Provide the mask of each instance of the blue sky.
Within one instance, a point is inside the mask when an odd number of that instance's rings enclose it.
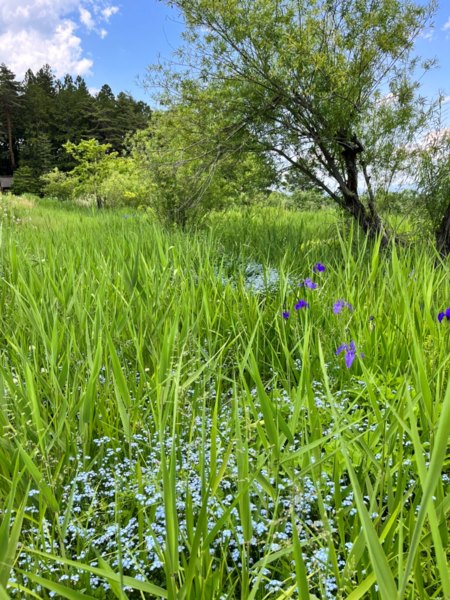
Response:
[[[59,77],[66,72],[83,75],[92,91],[98,89],[107,82],[116,93],[122,90],[130,91],[136,98],[150,100],[136,84],[136,76],[144,76],[147,65],[156,61],[159,53],[164,57],[170,58],[171,53],[180,43],[181,24],[178,20],[176,11],[167,7],[165,3],[154,0],[127,0],[121,3],[113,0],[0,0],[0,61],[10,65],[20,78],[28,67],[35,70],[48,61]],[[426,75],[423,80],[423,94],[435,95],[442,89],[450,98],[450,0],[441,0],[434,28],[427,31],[417,44],[417,51],[424,57],[438,57],[441,68]]]
[[[439,9],[434,22],[434,27],[427,30],[421,38],[417,41],[416,48],[418,54],[424,58],[437,58],[439,63],[439,68],[427,73],[422,80],[422,87],[424,95],[431,96],[436,95],[440,91],[445,91],[446,96],[450,97],[450,0],[441,0]]]
[[[100,88],[103,83],[108,83],[115,93],[122,90],[132,91],[133,96],[151,101],[136,83],[136,77],[145,75],[146,68],[150,63],[157,62],[158,54],[169,59],[174,48],[180,45],[182,28],[177,11],[169,9],[164,3],[151,0],[127,0],[110,21],[107,35],[104,39],[92,32],[80,36],[87,55],[93,60],[92,76],[85,77],[90,87]]]

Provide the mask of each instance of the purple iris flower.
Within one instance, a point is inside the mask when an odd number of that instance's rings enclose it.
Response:
[[[286,311],[288,312],[283,312],[282,315],[285,319],[288,319],[290,315],[290,311]]]
[[[338,348],[336,352],[336,356],[337,356],[344,350],[348,351],[348,345],[344,344],[341,344]]]
[[[309,303],[302,299],[295,305],[295,310],[297,310],[304,307],[309,308]]]
[[[346,354],[345,355],[345,364],[349,370],[356,356],[356,347],[354,341],[351,341],[349,345],[341,344],[338,348],[336,352],[337,357],[341,352],[345,350]],[[361,358],[364,358],[364,354],[360,353]]]
[[[345,355],[345,362],[348,370],[349,369],[350,369],[355,358],[355,353],[350,351]]]
[[[369,319],[371,321],[373,321],[375,317],[374,316],[370,316]]]
[[[302,287],[304,284],[307,288],[312,289],[316,289],[317,287],[317,283],[311,282],[313,281],[309,278],[306,278],[300,285],[299,283],[299,287]]]
[[[314,273],[319,272],[324,272],[325,270],[325,266],[320,263],[316,263],[318,264],[313,267],[313,271]]]
[[[353,312],[353,308],[352,307],[349,303],[344,300],[337,300],[337,301],[333,306],[333,311],[335,315],[339,314],[342,309],[347,306],[351,312]]]
[[[448,308],[443,312],[439,313],[438,318],[440,324],[444,318],[447,318],[447,320],[450,320],[450,308]]]

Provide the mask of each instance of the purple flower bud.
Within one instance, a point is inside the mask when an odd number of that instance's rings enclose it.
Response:
[[[282,315],[285,319],[288,319],[290,315],[290,311],[286,311],[288,312],[283,312]]]

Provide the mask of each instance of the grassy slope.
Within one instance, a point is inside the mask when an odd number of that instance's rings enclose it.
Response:
[[[383,254],[351,234],[344,242],[332,220],[313,213],[235,213],[212,220],[209,228],[196,233],[168,232],[146,220],[121,213],[92,214],[86,209],[43,202],[33,207],[3,201],[0,256],[1,351],[0,386],[0,505],[3,509],[0,549],[0,599],[14,561],[8,592],[12,597],[101,598],[299,598],[305,598],[306,589],[317,598],[449,598],[447,513],[450,508],[447,441],[450,428],[449,399],[446,395],[449,348],[447,319],[440,326],[436,316],[450,304],[448,267],[439,264],[431,248],[403,249]],[[335,349],[353,339],[359,352],[350,370]],[[319,283],[316,291],[297,287],[306,276]],[[353,305],[335,316],[332,308],[338,298]],[[307,299],[310,307],[294,311],[298,299]],[[320,261],[327,271],[314,275],[311,268]],[[15,552],[19,526],[22,550]],[[288,321],[280,313],[291,310]]]

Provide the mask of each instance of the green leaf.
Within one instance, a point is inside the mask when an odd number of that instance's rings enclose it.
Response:
[[[31,572],[27,572],[17,569],[17,572],[22,574],[35,583],[39,585],[48,590],[55,592],[64,598],[68,600],[81,600],[85,599],[90,600],[95,600],[94,597],[84,592],[82,593],[70,589],[61,584],[55,582],[44,578],[37,575]]]

